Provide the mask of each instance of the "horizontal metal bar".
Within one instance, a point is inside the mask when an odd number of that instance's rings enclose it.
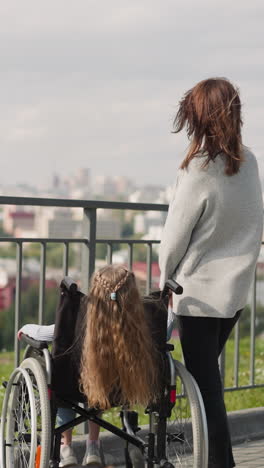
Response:
[[[86,238],[21,238],[23,237],[16,238],[0,237],[0,242],[13,243],[66,243],[64,242],[71,243],[78,243],[89,244],[89,240]],[[160,242],[159,240],[127,239],[120,238],[118,239],[96,239],[96,243],[101,244],[121,244],[123,243],[128,245],[137,244],[159,244]]]
[[[0,242],[21,243],[62,243],[66,242],[79,243],[89,243],[88,239],[86,238],[25,238],[21,237],[17,238],[11,237],[13,238],[5,237],[0,237]]]
[[[106,201],[88,200],[82,200],[62,199],[52,198],[18,197],[0,196],[0,204],[7,205],[33,206],[62,207],[68,208],[71,207],[91,208],[95,209],[99,208],[117,210],[124,210],[157,211],[168,211],[168,205],[166,204],[138,203]]]
[[[247,385],[241,386],[227,387],[223,390],[227,392],[232,391],[244,390],[249,389],[253,389],[264,388],[264,383],[262,384]]]
[[[119,244],[121,243],[129,245],[136,244],[159,244],[160,242],[160,240],[138,239],[125,239],[121,238],[123,239],[96,239],[96,243],[101,244]]]

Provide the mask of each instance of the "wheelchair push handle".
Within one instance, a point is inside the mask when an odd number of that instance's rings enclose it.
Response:
[[[67,276],[66,276],[62,279],[60,287],[65,289],[69,292],[71,293],[75,293],[78,291],[78,287],[76,283],[71,277]]]
[[[164,297],[169,294],[170,291],[178,295],[181,295],[183,292],[183,287],[176,282],[176,281],[172,279],[168,279],[165,284],[164,288],[162,292],[162,297]]]

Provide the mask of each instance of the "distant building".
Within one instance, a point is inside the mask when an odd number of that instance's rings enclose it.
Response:
[[[56,238],[69,238],[76,237],[79,227],[80,222],[74,218],[71,209],[56,208],[46,209],[47,208],[38,210],[36,226],[37,232],[39,237]]]
[[[33,210],[29,211],[30,210],[24,210],[23,207],[15,206],[10,206],[4,205],[3,223],[3,227],[6,232],[13,235],[15,237],[26,231],[28,233],[34,232],[35,224],[35,214]]]
[[[166,212],[156,212],[152,211],[154,212],[142,213],[136,214],[134,218],[134,233],[142,233],[147,236],[151,239],[156,240],[160,239],[160,233],[164,225],[167,214]],[[154,237],[149,237],[150,232],[155,233]]]
[[[146,287],[147,277],[147,264],[144,262],[134,262],[133,265],[133,271],[138,281],[140,281],[141,289]],[[151,290],[153,290],[158,289],[159,285],[160,273],[158,262],[152,262],[151,269]],[[144,293],[144,291],[141,292]]]
[[[86,168],[80,168],[74,177],[74,183],[76,187],[80,187],[85,188],[88,190],[90,190],[91,189],[90,184],[90,169]]]
[[[0,285],[0,310],[3,310],[10,307],[14,301],[15,297],[15,288],[16,282],[14,277],[13,277],[3,286]]]
[[[157,203],[157,201],[160,197],[164,191],[164,188],[160,186],[148,185],[138,189],[129,195],[129,200],[130,202],[139,203],[139,202],[146,203]]]
[[[117,194],[125,194],[127,195],[132,192],[135,188],[134,184],[131,179],[128,178],[124,176],[115,176],[113,179],[115,183],[115,189]]]
[[[82,237],[83,235],[82,228],[83,230],[82,223],[83,213],[82,209],[47,208],[39,210],[36,219],[36,227],[39,237],[58,238],[67,238]],[[114,218],[109,214],[105,213],[105,210],[98,210],[97,225],[97,233],[96,231],[97,238],[110,239],[116,239],[121,237],[121,224],[119,220]]]
[[[6,258],[2,258],[0,261],[0,311],[9,308],[15,301],[16,284],[17,264],[16,259]],[[26,291],[30,287],[34,285],[39,286],[40,264],[36,259],[23,259],[23,267],[21,283],[21,292]],[[53,272],[49,278],[48,277],[50,273],[48,269],[46,277],[45,288],[48,289],[58,287],[58,283],[61,279],[61,269],[59,272],[58,282]]]
[[[107,218],[99,218],[97,224],[97,230],[96,232],[97,238],[102,239],[120,239],[121,235],[121,224],[119,220]]]
[[[93,186],[93,192],[97,195],[107,196],[116,194],[116,185],[114,179],[110,177],[102,175],[100,175],[95,177],[95,180]]]

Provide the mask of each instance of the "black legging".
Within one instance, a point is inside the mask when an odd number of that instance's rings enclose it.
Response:
[[[220,355],[231,331],[240,316],[242,311],[238,311],[233,318],[216,318],[200,317],[178,316],[178,322],[180,338],[186,367],[196,380],[201,392],[203,399],[207,418],[209,441],[209,461],[208,468],[231,468],[235,466],[233,455],[225,405],[224,402],[222,384],[218,361]]]

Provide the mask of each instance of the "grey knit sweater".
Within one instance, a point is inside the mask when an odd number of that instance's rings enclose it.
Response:
[[[173,308],[176,314],[190,316],[231,317],[246,305],[249,290],[253,277],[262,239],[263,221],[263,206],[261,188],[256,160],[253,154],[244,147],[244,160],[238,173],[228,177],[224,172],[225,164],[223,155],[218,155],[215,160],[210,162],[207,168],[203,169],[204,156],[199,156],[193,159],[187,169],[179,170],[161,240],[159,259],[161,273],[160,284],[161,290],[167,278],[174,277],[184,288],[183,296],[173,296]]]

